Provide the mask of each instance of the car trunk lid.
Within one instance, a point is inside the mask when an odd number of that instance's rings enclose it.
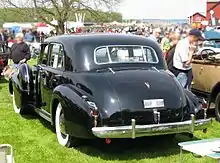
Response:
[[[120,116],[119,114],[112,116],[112,122],[116,119],[115,124],[120,119],[121,124],[127,125],[131,124],[131,119],[136,119],[137,124],[147,124],[169,122],[176,121],[180,121],[182,117],[182,105],[183,97],[179,88],[175,82],[174,79],[164,72],[162,72],[151,70],[129,70],[127,71],[119,71],[114,74],[108,76],[109,82],[115,90],[119,100],[119,105],[121,109]],[[160,119],[155,119],[156,113],[160,112]],[[156,107],[156,103],[160,104],[160,106],[158,104]],[[164,103],[164,106],[161,105]],[[151,104],[154,103],[155,105]]]

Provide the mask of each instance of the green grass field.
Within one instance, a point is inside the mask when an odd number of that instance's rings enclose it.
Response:
[[[18,163],[87,163],[123,163],[127,162],[132,163],[132,162],[139,163],[157,163],[161,162],[166,163],[175,163],[179,162],[179,149],[177,143],[180,142],[190,140],[187,136],[177,135],[174,140],[167,137],[152,137],[134,140],[113,140],[112,144],[108,145],[104,144],[104,140],[90,141],[86,141],[80,147],[73,149],[74,148],[69,149],[61,146],[57,143],[55,133],[49,123],[37,116],[29,116],[23,117],[14,113],[12,106],[12,99],[8,92],[8,84],[6,80],[2,79],[0,81],[0,145],[5,143],[10,144],[14,147],[15,155],[15,162]],[[207,134],[203,134],[202,132],[196,132],[194,139],[211,138],[220,137],[220,123],[214,122],[212,127],[209,129]],[[189,153],[184,152],[184,156],[183,163],[213,163],[217,161],[207,158],[198,158]]]

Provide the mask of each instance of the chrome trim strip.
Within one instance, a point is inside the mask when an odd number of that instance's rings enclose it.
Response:
[[[191,121],[192,119],[191,126],[191,133],[193,133],[195,128],[195,117],[192,113],[191,116]]]
[[[51,120],[51,117],[49,113],[44,110],[37,108],[35,110],[39,116],[40,116],[45,119],[49,122],[53,122]]]
[[[135,139],[135,130],[136,120],[134,119],[133,118],[131,122],[132,126],[132,139]]]
[[[190,120],[182,122],[168,123],[160,124],[140,125],[135,125],[135,120],[133,119],[130,126],[126,126],[106,127],[96,127],[92,128],[92,132],[96,137],[101,138],[134,138],[147,136],[162,135],[180,133],[192,133],[196,130],[201,130],[206,129],[211,125],[212,121],[212,119],[205,119],[195,120],[195,116],[191,116],[192,120]]]

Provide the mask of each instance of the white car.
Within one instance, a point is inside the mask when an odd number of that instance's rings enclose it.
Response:
[[[215,53],[220,53],[220,39],[212,39],[214,40],[210,40],[204,41],[203,45],[200,49],[199,47],[198,54],[200,54],[204,51],[206,50],[213,51]]]
[[[214,29],[215,31],[220,32],[220,26],[216,26]]]

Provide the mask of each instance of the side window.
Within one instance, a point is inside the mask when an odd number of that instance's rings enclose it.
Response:
[[[58,44],[52,44],[50,51],[50,57],[49,66],[53,67],[54,68],[60,68],[60,69],[64,68],[64,50],[62,45]]]
[[[155,51],[152,49],[145,47],[143,48],[144,52],[147,62],[152,63],[156,63],[157,62],[157,58],[156,55],[157,55]]]
[[[48,54],[48,44],[42,44],[41,47],[41,52],[40,63],[46,65],[47,64]]]
[[[95,55],[95,59],[97,63],[108,63],[109,61],[108,52],[106,47],[102,47],[97,49],[96,48]]]

